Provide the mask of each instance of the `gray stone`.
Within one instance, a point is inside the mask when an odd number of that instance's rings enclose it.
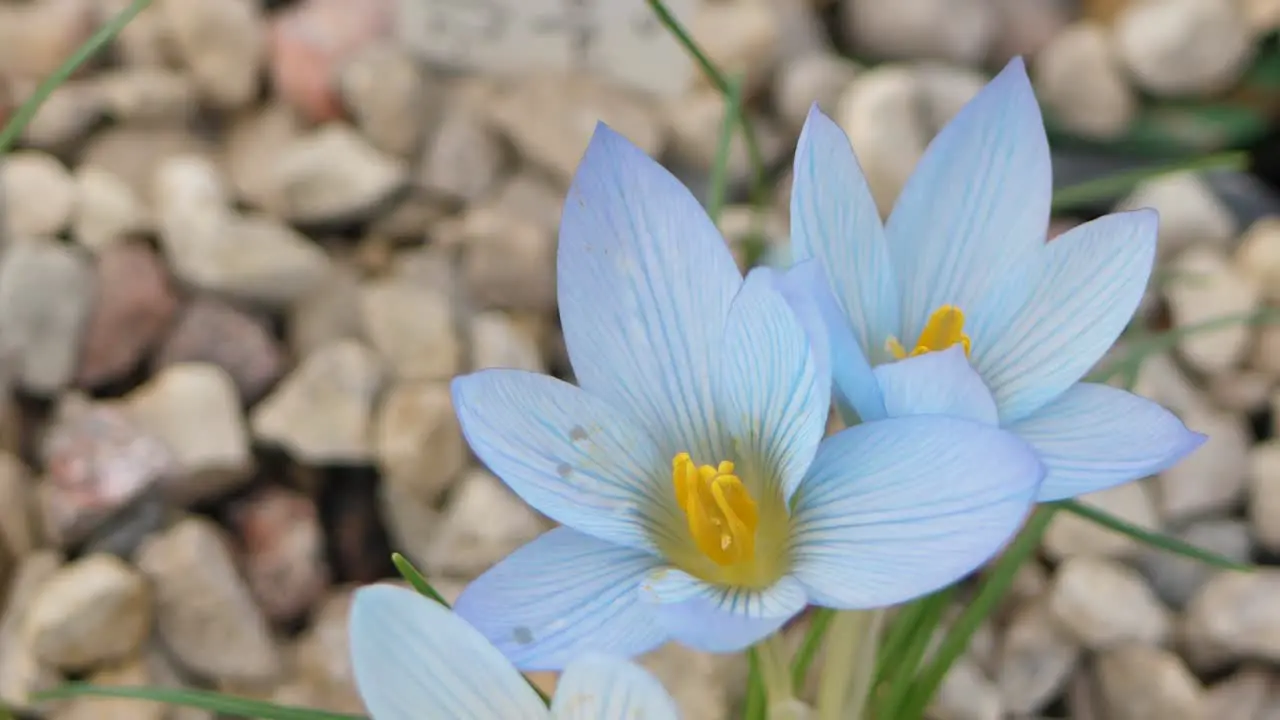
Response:
[[[253,410],[250,421],[253,433],[260,441],[279,445],[302,462],[315,465],[331,463],[368,463],[372,458],[371,426],[375,400],[384,385],[385,372],[381,361],[373,351],[353,340],[337,340],[314,350]]]
[[[87,257],[68,246],[44,239],[22,239],[9,244],[0,260],[0,364],[4,375],[15,376],[19,385],[34,393],[50,395],[65,387],[74,377],[84,330],[87,323],[95,290],[93,269]]]
[[[158,637],[186,669],[208,680],[264,686],[280,676],[282,660],[271,636],[267,622],[237,570],[226,539],[218,528],[205,520],[189,518],[181,521],[165,532],[152,537],[139,550],[136,563],[155,588]]]
[[[126,659],[137,652],[149,634],[152,620],[151,596],[145,579],[121,560],[111,555],[98,554],[85,557],[62,567],[41,585],[24,620],[24,632],[30,637],[33,650],[39,660],[64,671],[83,671]]]
[[[1129,641],[1158,644],[1170,637],[1171,625],[1169,613],[1154,595],[1137,572],[1117,563],[1102,559],[1078,557],[1069,559],[1059,567],[1049,598],[1049,610],[1054,620],[1091,650],[1115,646]]]

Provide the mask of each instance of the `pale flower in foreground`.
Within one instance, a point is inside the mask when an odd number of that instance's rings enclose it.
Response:
[[[600,124],[589,145],[564,205],[557,260],[560,320],[578,386],[542,375],[512,370],[488,370],[455,379],[452,396],[464,433],[477,456],[531,506],[562,525],[514,552],[464,590],[454,609],[523,669],[558,669],[589,650],[634,657],[671,639],[712,653],[738,651],[772,633],[810,603],[842,610],[893,605],[950,584],[980,566],[1016,531],[1028,511],[1043,471],[1028,445],[1013,435],[968,418],[912,417],[868,423],[823,440],[830,402],[828,351],[775,288],[771,271],[755,271],[744,280],[719,233],[696,200],[671,174],[619,135]]]
[[[373,720],[644,720],[679,720],[675,704],[661,684],[646,671],[622,659],[601,655],[585,655],[570,663],[559,680],[550,710],[506,658],[472,627],[443,606],[412,591],[388,585],[375,585],[356,590],[350,620],[352,663],[358,689]]]

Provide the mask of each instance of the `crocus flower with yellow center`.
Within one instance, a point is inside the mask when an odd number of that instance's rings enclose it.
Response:
[[[506,658],[477,631],[445,607],[408,589],[376,584],[355,591],[350,618],[351,658],[356,685],[373,720],[649,720],[679,720],[676,704],[659,682],[643,669],[615,656],[585,655],[572,661],[560,678],[549,709]]]
[[[810,603],[841,609],[887,606],[931,591],[972,572],[1009,538],[1029,510],[1042,469],[1024,441],[989,425],[964,418],[913,417],[866,424],[823,440],[830,402],[829,356],[821,337],[812,341],[766,269],[742,276],[718,231],[690,193],[666,170],[602,124],[589,144],[563,208],[557,263],[561,325],[578,385],[515,370],[486,370],[454,380],[453,399],[464,433],[477,456],[529,504],[562,525],[513,553],[465,589],[454,608],[523,669],[556,669],[588,650],[635,656],[671,639],[708,651],[737,651],[774,631]]]
[[[1016,58],[941,131],[928,147],[884,225],[846,135],[814,106],[804,127],[795,159],[791,210],[793,259],[808,262],[791,271],[786,279],[806,306],[819,308],[831,353],[836,399],[863,420],[941,413],[998,425],[1018,434],[1034,447],[1049,471],[1037,499],[1051,501],[1103,489],[1163,470],[1194,450],[1204,440],[1159,405],[1119,389],[1079,381],[1118,337],[1137,309],[1153,264],[1158,220],[1154,210],[1117,213],[1083,224],[1046,243],[1052,188],[1049,150],[1040,112],[1021,60]]]

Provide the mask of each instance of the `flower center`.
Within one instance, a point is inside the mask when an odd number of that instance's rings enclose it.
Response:
[[[962,344],[966,357],[971,353],[971,339],[964,331],[964,313],[958,308],[951,305],[943,305],[932,313],[920,335],[915,347],[909,354],[897,338],[891,335],[885,343],[885,350],[898,360],[931,352],[944,350],[956,344]]]
[[[673,458],[673,484],[677,503],[685,514],[691,535],[699,550],[716,564],[722,566],[736,565],[754,560],[756,535],[759,519],[759,510],[756,502],[735,472],[734,462],[723,461],[716,467],[695,464],[688,453],[682,452]]]

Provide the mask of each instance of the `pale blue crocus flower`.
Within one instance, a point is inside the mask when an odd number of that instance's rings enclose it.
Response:
[[[1052,191],[1049,147],[1038,106],[1021,60],[1015,58],[931,142],[884,225],[845,133],[814,106],[807,120],[796,152],[791,203],[792,255],[797,262],[815,258],[826,272],[797,268],[787,280],[811,283],[810,301],[824,308],[837,400],[864,421],[938,412],[1000,425],[1031,443],[1049,471],[1037,499],[1047,502],[1103,489],[1161,471],[1194,450],[1205,440],[1160,406],[1121,389],[1079,381],[1118,337],[1135,312],[1153,267],[1158,215],[1149,209],[1113,214],[1085,223],[1046,243]]]
[[[630,720],[678,720],[679,714],[671,697],[655,678],[638,666],[615,656],[585,655],[570,663],[560,678],[549,709],[510,662],[477,631],[445,607],[410,590],[388,585],[373,585],[356,590],[349,625],[353,672],[360,695],[373,720]]]
[[[810,603],[837,608],[890,606],[951,583],[984,562],[1010,537],[1029,510],[1042,469],[1026,443],[989,425],[962,418],[918,417],[870,423],[823,440],[830,404],[829,356],[824,346],[815,353],[803,326],[764,269],[743,278],[717,229],[691,194],[671,174],[619,135],[600,124],[592,137],[564,204],[558,250],[558,299],[564,338],[578,384],[516,370],[486,370],[453,380],[453,400],[463,431],[477,456],[531,506],[562,525],[513,553],[466,588],[454,608],[522,669],[556,669],[590,649],[632,657],[672,639],[709,652],[735,652],[767,636]]]

